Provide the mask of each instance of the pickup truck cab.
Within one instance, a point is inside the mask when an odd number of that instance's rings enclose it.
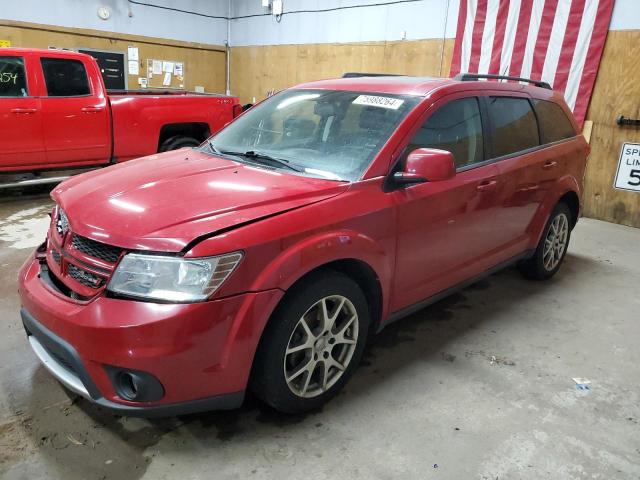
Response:
[[[349,78],[308,83],[283,91],[250,109],[200,147],[158,154],[76,176],[54,188],[50,229],[46,239],[18,273],[23,322],[32,348],[46,367],[68,388],[102,406],[130,415],[165,415],[238,406],[247,388],[281,412],[298,412],[316,408],[338,392],[356,368],[370,333],[506,265],[516,264],[529,279],[546,280],[558,272],[579,214],[588,146],[560,94],[538,86],[482,81],[467,76],[457,79],[395,77]]]
[[[63,50],[21,49],[8,48],[0,51],[0,173],[25,172],[104,165],[186,146],[197,146],[211,134],[216,132],[242,111],[238,99],[234,97],[176,92],[132,91],[107,93],[99,67],[93,58],[84,54]]]

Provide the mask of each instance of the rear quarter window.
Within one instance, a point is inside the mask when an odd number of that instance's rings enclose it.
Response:
[[[554,102],[542,100],[533,100],[534,107],[536,111],[540,125],[541,134],[543,143],[551,143],[565,139],[574,137],[576,133],[570,121],[562,108]]]
[[[488,106],[489,114],[492,124],[492,135],[493,157],[500,157],[536,147],[540,144],[537,121],[530,103],[527,98],[503,97],[489,97]]]

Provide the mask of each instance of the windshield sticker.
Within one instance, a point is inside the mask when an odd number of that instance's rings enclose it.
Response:
[[[404,103],[404,100],[399,99],[395,98],[367,95],[359,95],[353,102],[353,104],[361,105],[372,106],[389,109],[396,110]]]

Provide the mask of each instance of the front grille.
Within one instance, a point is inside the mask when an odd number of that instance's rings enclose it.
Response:
[[[102,278],[95,275],[78,267],[73,264],[68,264],[68,275],[79,283],[87,287],[92,288],[98,288],[102,286],[104,282]]]
[[[52,250],[51,255],[52,253],[53,260],[59,265],[61,265],[61,257],[60,253],[56,250]]]
[[[111,263],[115,263],[118,259],[122,251],[120,248],[105,244],[74,234],[72,241],[72,247],[77,250],[91,257],[97,258],[103,261]]]

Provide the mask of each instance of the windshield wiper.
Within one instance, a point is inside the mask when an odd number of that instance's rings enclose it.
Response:
[[[216,154],[217,155],[229,157],[233,157],[237,159],[242,155],[241,152],[238,152],[222,150],[215,146],[212,140],[208,140],[208,145],[212,152]]]
[[[250,151],[242,152],[222,150],[215,146],[212,140],[208,140],[208,144],[213,153],[223,156],[237,157],[242,157],[249,158],[256,161],[256,163],[266,164],[259,160],[264,160],[268,162],[274,163],[297,172],[304,172],[304,170],[298,167],[291,165],[289,160],[274,157],[264,153],[251,150]]]
[[[304,170],[298,167],[292,165],[289,160],[284,159],[275,157],[261,152],[251,150],[244,152],[229,152],[229,154],[248,158],[256,160],[259,163],[266,163],[259,160],[262,160],[273,163],[297,172],[304,172]]]

